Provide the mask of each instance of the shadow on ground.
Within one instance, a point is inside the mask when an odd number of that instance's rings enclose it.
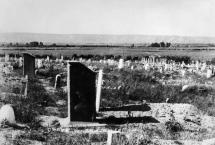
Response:
[[[131,104],[133,105],[129,105],[118,107],[104,108],[99,109],[101,110],[99,111],[150,111],[151,109],[148,104],[143,104],[139,105],[133,104],[135,105]]]
[[[112,116],[111,116],[107,118],[97,119],[96,122],[108,124],[120,124],[135,123],[159,123],[159,121],[154,118],[150,116],[138,117],[132,117],[120,118],[116,118]]]

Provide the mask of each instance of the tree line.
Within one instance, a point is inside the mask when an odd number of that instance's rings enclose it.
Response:
[[[151,43],[150,45],[144,44],[58,44],[54,43],[50,44],[44,44],[43,42],[33,41],[32,42],[22,43],[17,43],[19,42],[14,43],[10,42],[12,43],[7,43],[1,44],[1,46],[10,47],[74,47],[78,46],[83,47],[131,47],[129,48],[140,47],[170,47],[171,45],[171,43],[159,42],[161,43],[154,42],[156,43]]]
[[[149,47],[170,47],[171,45],[171,43],[167,42],[168,43],[163,42],[157,43],[159,42],[154,42],[156,43],[151,43]]]

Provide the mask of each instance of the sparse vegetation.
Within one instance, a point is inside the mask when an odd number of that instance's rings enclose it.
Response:
[[[98,67],[95,69],[103,68],[104,74],[104,82],[102,90],[101,107],[116,107],[130,104],[134,102],[139,104],[144,103],[165,103],[167,99],[169,103],[183,103],[192,104],[205,113],[215,117],[215,106],[214,99],[215,91],[213,87],[204,86],[198,85],[207,82],[214,84],[214,78],[207,79],[203,76],[193,73],[187,73],[186,77],[182,78],[178,72],[160,72],[156,69],[151,69],[147,70],[141,69],[135,69],[125,68],[120,70],[116,69],[116,66],[110,66],[100,63],[99,61],[106,58],[111,58],[117,60],[122,56],[105,55],[107,56],[95,55],[82,55],[78,56],[74,55],[77,60],[80,56],[87,59],[91,59],[96,61],[86,62],[83,63]],[[108,136],[90,137],[89,134],[83,133],[77,134],[75,129],[69,133],[51,130],[54,128],[44,127],[41,126],[41,120],[36,117],[39,115],[46,115],[50,112],[46,110],[49,106],[51,110],[55,109],[61,113],[53,112],[59,117],[67,117],[67,105],[58,105],[61,104],[67,104],[67,94],[65,91],[66,81],[65,62],[44,62],[44,67],[39,69],[37,77],[29,80],[28,95],[26,96],[21,95],[22,87],[17,85],[7,85],[10,87],[9,91],[13,93],[17,96],[12,95],[2,99],[1,102],[12,104],[15,111],[16,119],[19,122],[27,124],[31,129],[24,130],[22,134],[16,137],[13,142],[15,144],[30,144],[29,140],[41,142],[47,144],[55,144],[59,145],[64,144],[90,144],[101,140],[105,142]],[[194,139],[203,138],[209,134],[207,130],[184,130],[184,124],[173,119],[163,124],[151,116],[147,118],[135,117],[136,121],[131,122],[132,113],[128,118],[118,118],[114,116],[107,118],[105,123],[114,123],[122,125],[118,128],[127,133],[134,131],[135,135],[131,135],[129,139],[120,135],[114,138],[114,142],[117,144],[156,144],[155,139],[165,139],[174,140],[176,144],[180,144],[180,139]],[[48,92],[41,80],[45,80],[46,85],[53,88],[56,74],[62,73],[61,86],[56,90]],[[191,62],[191,57],[170,57],[166,56],[167,60],[173,60],[176,62],[183,62],[187,63]],[[126,56],[125,60],[132,60],[132,65],[139,66],[142,64],[135,62],[141,60],[141,57]],[[196,84],[182,92],[183,83],[182,79],[187,80],[191,82]],[[20,73],[21,68],[17,67],[14,71]],[[40,58],[46,58],[45,55]],[[62,101],[57,104],[58,100]],[[200,135],[202,133],[205,135]]]

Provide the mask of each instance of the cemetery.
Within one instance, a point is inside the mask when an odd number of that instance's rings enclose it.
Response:
[[[24,53],[16,57],[8,54],[0,58],[0,123],[1,129],[0,144],[51,144],[91,144],[95,145],[105,144],[109,145],[120,144],[159,144],[157,145],[171,144],[175,145],[182,144],[186,145],[215,144],[215,104],[214,100],[215,92],[215,66],[213,63],[199,60],[193,60],[187,61],[182,59],[179,61],[157,55],[144,56],[137,59],[130,59],[125,57],[96,59],[95,57],[90,58],[82,57],[71,57],[66,58],[62,56],[54,58],[48,55],[44,57],[38,57],[28,53]]]

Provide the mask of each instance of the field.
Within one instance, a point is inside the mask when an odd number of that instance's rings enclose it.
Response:
[[[111,55],[118,56],[116,55],[127,56],[140,56],[138,57],[145,56],[156,54],[162,56],[187,56],[195,60],[210,60],[215,57],[215,48],[213,47],[193,47],[189,48],[185,47],[167,48],[158,48],[140,47],[136,47],[132,48],[128,47],[61,47],[63,48],[57,47],[43,48],[39,48],[31,47],[33,48],[17,47],[10,47],[12,48],[5,47],[1,47],[0,50],[0,54],[21,54],[25,52],[32,53],[30,54],[42,56],[45,55],[51,55],[56,57],[60,57],[62,55],[65,57],[70,57],[74,55],[74,54],[79,55],[90,55],[88,54],[95,55]]]
[[[59,48],[51,48],[47,50],[40,50],[43,48],[34,49],[10,50],[2,50],[1,54],[20,54],[24,52],[28,52],[37,56],[36,59],[42,59],[42,66],[36,66],[37,70],[36,77],[28,80],[28,92],[27,96],[22,96],[26,84],[22,83],[25,79],[22,73],[23,67],[18,65],[18,60],[12,57],[7,63],[2,57],[0,73],[1,106],[5,104],[11,104],[14,109],[16,118],[17,125],[12,125],[5,121],[1,122],[2,129],[0,138],[1,144],[54,144],[58,145],[69,144],[106,144],[109,132],[114,132],[112,139],[113,144],[132,144],[140,145],[153,144],[162,145],[166,144],[181,145],[181,144],[188,145],[213,144],[215,136],[215,104],[214,100],[215,92],[215,81],[214,74],[207,78],[207,72],[210,67],[214,67],[213,65],[201,63],[198,69],[196,67],[196,62],[188,62],[182,66],[182,61],[176,63],[170,60],[166,61],[159,60],[154,63],[143,61],[144,56],[154,54],[158,54],[162,56],[177,56],[184,58],[199,59],[203,62],[215,58],[214,50],[196,50],[197,48],[190,50],[184,50],[181,48],[176,50],[152,49],[148,50],[140,48],[96,48],[86,47],[84,48],[73,48],[57,50]],[[67,82],[67,65],[66,61],[75,54],[77,55],[75,59],[95,71],[103,68],[103,80],[100,110],[97,114],[96,122],[108,125],[104,127],[75,127],[75,125],[70,128],[66,127],[65,123],[67,115],[67,92],[66,88]],[[119,57],[107,58],[100,58],[96,55],[102,56],[109,55],[127,57],[123,69],[118,69]],[[54,87],[56,75],[61,73],[60,87],[56,89]],[[162,70],[159,68],[164,68],[167,61],[169,65],[168,69]],[[46,59],[46,55],[51,56],[49,61]],[[83,58],[91,53],[90,58]],[[139,59],[128,59],[133,57],[139,57]],[[149,64],[149,68],[145,68],[146,64]],[[185,75],[182,74],[182,70],[185,70]],[[63,55],[65,59],[59,59]],[[110,58],[111,64],[107,63]]]

